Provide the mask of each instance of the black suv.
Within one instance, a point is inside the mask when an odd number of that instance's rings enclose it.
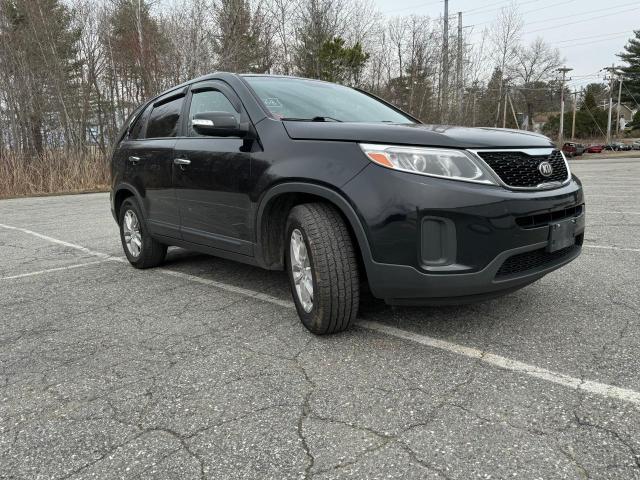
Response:
[[[297,310],[304,325],[316,334],[344,331],[356,317],[361,287],[390,304],[444,304],[483,300],[521,288],[576,258],[581,250],[584,228],[584,202],[581,182],[571,174],[563,154],[545,136],[519,131],[427,125],[365,91],[319,81],[288,77],[217,73],[187,82],[164,93],[136,109],[119,135],[112,158],[112,211],[120,227],[122,244],[128,260],[139,269],[161,264],[170,244],[270,269],[287,269]]]

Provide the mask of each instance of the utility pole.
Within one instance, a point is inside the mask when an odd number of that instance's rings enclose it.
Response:
[[[463,47],[462,24],[462,12],[458,12],[458,27],[457,48],[458,52],[457,57],[457,86],[458,108],[458,121],[461,125],[463,122],[463,74]]]
[[[472,126],[475,127],[476,121],[476,92],[474,88],[472,96]]]
[[[559,72],[562,73],[561,88],[561,103],[560,124],[558,137],[558,141],[561,149],[563,144],[564,128],[564,87],[566,79],[566,73],[572,70],[572,68],[563,67],[558,69]]]
[[[520,129],[520,127],[515,110],[513,105],[512,98],[511,96],[508,97],[511,111],[513,116],[514,122],[516,126],[517,129]]]
[[[572,126],[572,130],[571,139],[575,141],[575,128],[576,116],[577,100],[577,96],[578,92],[576,89],[573,93],[574,98],[573,101],[573,109]]]
[[[620,134],[620,118],[621,98],[621,94],[623,78],[621,73],[618,74],[619,87],[617,103],[617,110],[616,131],[616,138],[618,138]]]
[[[610,75],[609,98],[609,108],[608,117],[607,132],[606,143],[610,145],[611,137],[612,115],[612,99],[613,81],[613,77],[615,70],[614,64],[610,67],[605,67],[604,71],[605,70],[609,71]]]
[[[507,102],[508,94],[509,90],[508,88],[505,84],[504,93],[504,98],[503,113],[503,117],[502,128],[506,128],[506,122]]]
[[[448,74],[449,64],[448,51],[449,47],[448,43],[449,29],[449,20],[448,7],[449,0],[444,0],[444,15],[442,55],[442,64],[441,107],[441,119],[442,123],[446,123],[447,116],[448,88]]]

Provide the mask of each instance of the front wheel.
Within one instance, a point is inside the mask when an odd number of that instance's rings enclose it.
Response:
[[[359,278],[356,254],[350,233],[339,213],[329,205],[318,203],[312,203],[295,206],[290,212],[287,223],[285,242],[286,250],[286,264],[295,305],[300,318],[306,328],[316,334],[330,334],[346,330],[356,318],[359,304]]]

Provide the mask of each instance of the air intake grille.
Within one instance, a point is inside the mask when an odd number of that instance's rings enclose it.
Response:
[[[505,261],[496,274],[496,278],[506,277],[512,275],[543,268],[556,262],[572,254],[575,250],[581,248],[576,244],[554,252],[547,252],[544,248],[511,256]]]
[[[551,222],[562,220],[567,218],[578,217],[584,212],[584,204],[580,205],[569,207],[562,209],[535,215],[520,217],[516,219],[516,223],[523,228],[534,228],[547,225]]]
[[[532,156],[524,152],[516,151],[504,151],[478,152],[478,154],[495,172],[507,186],[518,188],[534,188],[540,184],[552,182],[565,182],[569,176],[567,167],[564,158],[559,150],[555,150],[549,155],[538,155]],[[543,161],[549,162],[554,172],[549,176],[545,176],[541,174],[538,168]]]

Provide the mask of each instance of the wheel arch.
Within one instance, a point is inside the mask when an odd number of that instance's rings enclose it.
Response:
[[[343,195],[327,186],[304,182],[285,182],[272,187],[262,196],[257,210],[256,229],[256,258],[261,266],[270,269],[283,269],[283,246],[284,238],[280,235],[284,230],[288,213],[292,207],[298,204],[321,201],[331,204],[340,212],[353,238],[359,259],[366,272],[367,266],[371,260],[371,253],[366,234],[361,222],[354,208]]]
[[[117,222],[117,220],[120,208],[125,199],[131,197],[135,197],[144,216],[147,217],[147,213],[145,209],[144,203],[140,194],[132,185],[125,183],[121,183],[114,188],[112,198],[112,213]]]

